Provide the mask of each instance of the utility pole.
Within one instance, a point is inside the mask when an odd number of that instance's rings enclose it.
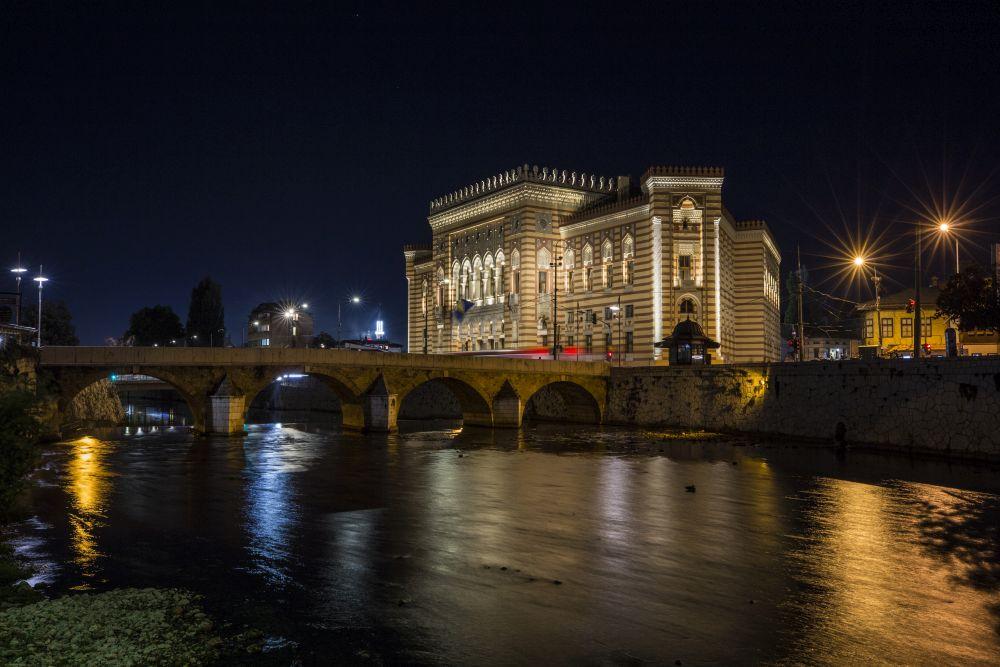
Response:
[[[558,287],[559,282],[558,273],[559,264],[562,258],[561,256],[556,256],[550,265],[554,270],[553,301],[552,313],[553,331],[552,355],[554,361],[558,359]]]
[[[914,267],[915,273],[914,314],[913,341],[913,360],[921,359],[921,341],[922,317],[921,302],[922,246],[922,225],[918,222],[916,226],[916,241]]]
[[[799,340],[798,351],[798,359],[800,362],[804,361],[804,343],[805,339],[804,332],[804,318],[803,299],[804,289],[802,272],[800,248],[797,245],[797,266],[798,288],[798,302],[797,306],[798,314],[798,336]]]
[[[880,313],[880,294],[881,276],[878,275],[877,268],[873,268],[873,280],[875,293],[876,317],[876,325],[878,328],[878,356],[881,357],[883,346],[883,338]]]

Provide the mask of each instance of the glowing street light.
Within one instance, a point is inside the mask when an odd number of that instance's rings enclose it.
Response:
[[[42,265],[39,265],[39,275],[33,279],[38,285],[38,317],[37,340],[37,346],[39,349],[42,345],[41,341],[42,335],[42,295],[44,283],[48,281],[48,278],[44,276]]]
[[[881,276],[877,272],[877,268],[872,264],[872,280],[874,284],[875,300],[875,326],[878,332],[878,356],[881,356],[883,347],[883,338],[880,311]],[[868,259],[860,254],[854,257],[852,262],[855,267],[862,272],[864,277],[863,268],[868,265]]]
[[[16,289],[18,296],[20,297],[21,291],[21,283],[23,275],[29,270],[21,265],[21,260],[20,253],[18,253],[17,265],[9,271],[14,274],[16,282]],[[19,297],[17,310],[15,314],[15,324],[20,324],[20,299]]]
[[[953,234],[955,247],[955,271],[957,275],[960,271],[959,258],[959,246],[957,234]],[[938,226],[938,230],[943,236],[953,232],[952,226],[946,221],[941,221]]]
[[[341,339],[342,323],[342,316],[341,309],[342,303],[338,302],[337,314],[338,320],[337,336],[338,344]],[[360,296],[357,295],[353,295],[349,298],[348,302],[355,305],[360,304],[362,300]]]

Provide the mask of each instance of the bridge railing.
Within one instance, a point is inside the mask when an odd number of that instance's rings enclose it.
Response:
[[[550,373],[582,376],[607,376],[611,373],[608,364],[600,362],[565,361],[423,354],[388,354],[379,352],[332,349],[278,348],[198,348],[47,346],[39,351],[40,366],[96,366],[122,368],[140,368],[144,366],[288,366],[335,365],[351,367],[488,370],[515,373]]]

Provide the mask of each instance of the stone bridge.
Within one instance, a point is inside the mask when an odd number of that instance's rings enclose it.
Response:
[[[38,379],[57,396],[59,415],[65,414],[67,406],[84,387],[113,374],[141,374],[155,377],[173,386],[184,398],[194,418],[194,428],[200,432],[229,434],[243,432],[247,410],[257,394],[283,374],[306,374],[327,384],[341,400],[344,428],[377,431],[395,430],[397,410],[409,393],[428,382],[446,386],[458,400],[465,425],[515,428],[521,425],[527,402],[545,387],[557,393],[566,407],[566,420],[599,423],[604,419],[610,369],[603,363],[441,355],[393,354],[347,350],[301,349],[85,347],[45,347],[40,350]]]

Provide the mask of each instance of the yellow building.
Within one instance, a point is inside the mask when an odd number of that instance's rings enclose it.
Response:
[[[883,354],[889,356],[895,355],[909,356],[913,349],[913,331],[915,315],[909,303],[914,296],[913,288],[893,294],[882,296],[877,309],[875,300],[860,304],[859,309],[864,316],[862,334],[864,346],[881,346]],[[921,305],[922,319],[921,338],[923,346],[930,345],[930,354],[945,354],[945,332],[949,325],[948,320],[936,316],[936,303],[939,291],[937,287],[926,287],[921,289]]]

